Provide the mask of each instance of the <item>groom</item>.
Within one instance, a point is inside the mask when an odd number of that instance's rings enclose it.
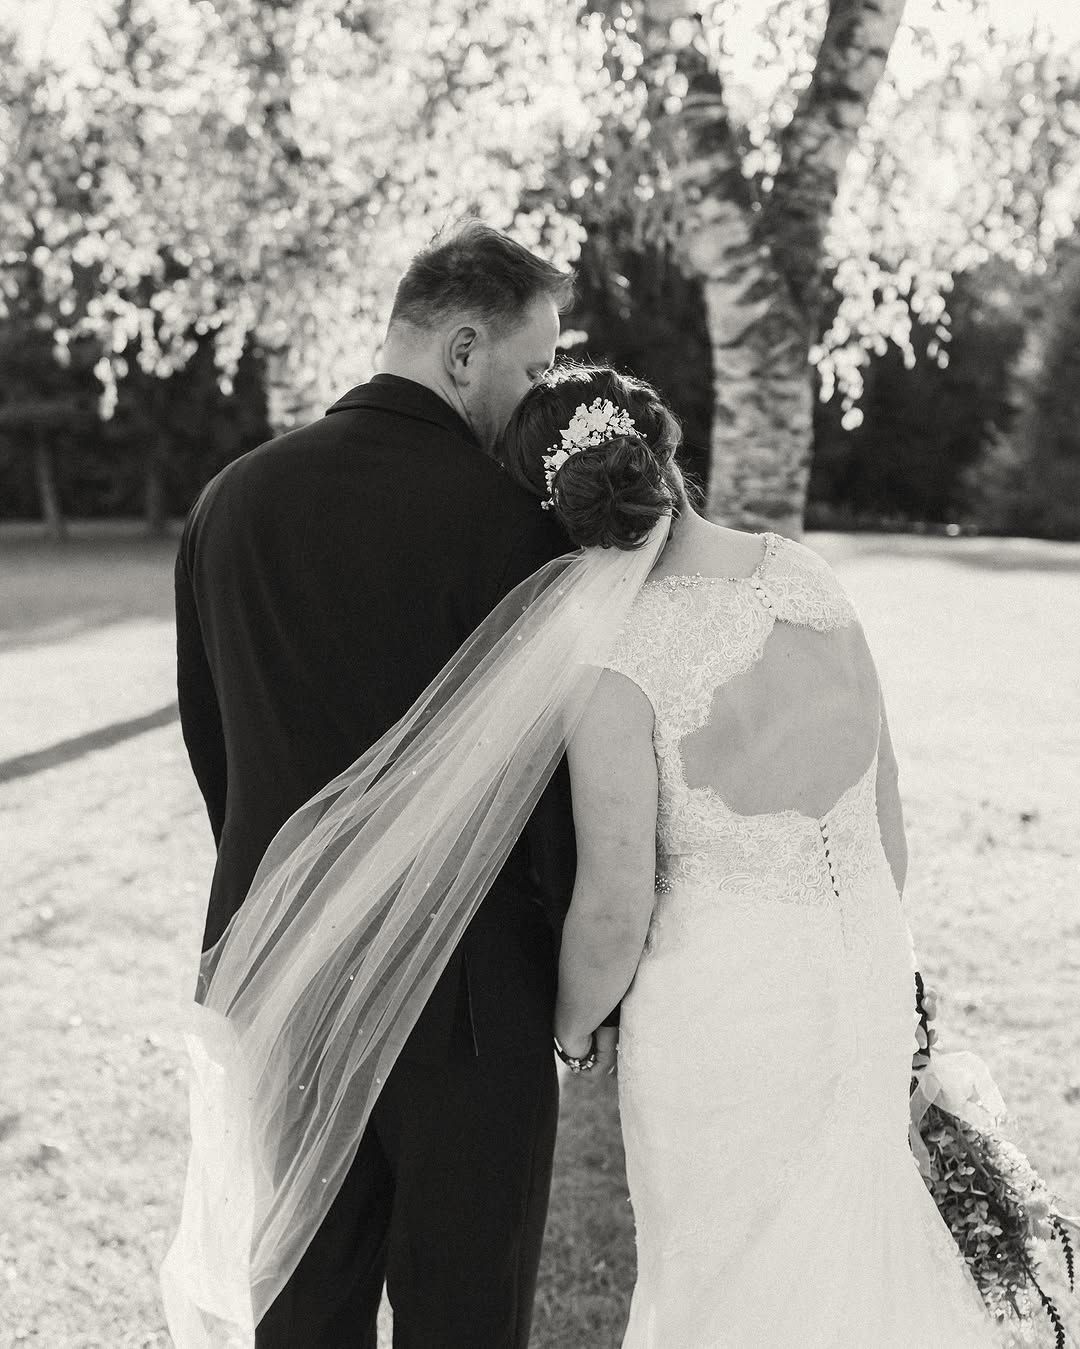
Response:
[[[515,405],[552,363],[570,278],[497,231],[473,220],[416,256],[398,285],[379,374],[340,398],[321,420],[264,444],[227,467],[204,490],[187,520],[176,565],[179,700],[184,737],[218,847],[203,948],[214,945],[241,904],[266,846],[285,819],[396,722],[463,641],[510,589],[569,545],[540,505],[513,485],[489,454]],[[526,1349],[550,1180],[557,1111],[552,1039],[557,930],[570,896],[574,863],[568,796],[556,784],[548,790],[446,969],[383,1089],[345,1182],[302,1260],[257,1329],[258,1349],[376,1349],[376,1315],[385,1278],[393,1308],[395,1349]]]

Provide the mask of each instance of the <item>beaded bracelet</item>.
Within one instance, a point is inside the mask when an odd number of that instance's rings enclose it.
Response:
[[[555,1050],[558,1056],[568,1067],[572,1073],[578,1073],[591,1071],[597,1063],[598,1057],[597,1033],[593,1031],[590,1038],[590,1046],[586,1055],[578,1057],[568,1054],[560,1043],[557,1037],[553,1037]]]

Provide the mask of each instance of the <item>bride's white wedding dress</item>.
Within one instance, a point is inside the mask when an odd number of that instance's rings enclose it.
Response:
[[[882,842],[877,806],[880,699],[874,667],[853,609],[827,565],[807,548],[766,534],[762,561],[746,578],[666,577],[646,582],[607,665],[637,683],[653,705],[659,785],[657,902],[646,948],[622,1009],[619,1084],[627,1173],[637,1228],[638,1273],[624,1349],[978,1349],[1004,1342],[922,1180],[908,1146],[908,1094],[915,1025],[912,941]]]

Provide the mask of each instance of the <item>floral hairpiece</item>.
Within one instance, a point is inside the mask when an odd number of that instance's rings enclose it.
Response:
[[[556,474],[569,458],[582,451],[602,444],[616,436],[639,434],[629,413],[608,400],[597,397],[589,406],[583,403],[577,407],[568,427],[560,432],[561,445],[552,447],[543,455],[543,461],[548,497],[541,505],[544,510],[554,506],[553,487]]]

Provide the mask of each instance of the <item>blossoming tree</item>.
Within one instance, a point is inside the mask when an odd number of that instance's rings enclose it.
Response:
[[[168,58],[133,65],[129,50],[107,64],[117,154],[146,226],[169,247],[173,265],[155,297],[124,311],[129,336],[137,326],[148,353],[167,363],[189,355],[192,327],[215,330],[224,371],[236,361],[245,336],[253,333],[271,356],[277,422],[313,412],[341,383],[361,377],[378,343],[394,281],[406,259],[444,223],[469,207],[565,253],[573,247],[550,212],[518,213],[526,187],[539,181],[552,139],[579,140],[593,129],[581,92],[590,64],[567,7],[534,0],[524,6],[503,0],[427,0],[423,13],[385,1],[360,7],[324,0],[256,4],[241,0],[168,7],[152,0],[124,0],[121,11],[139,10],[147,27],[144,43],[169,44]],[[136,140],[120,111],[133,105],[147,109]]]
[[[520,209],[528,189],[540,187],[552,144],[583,145],[595,131],[587,93],[601,63],[593,50],[602,38],[578,31],[576,9],[544,0],[426,0],[422,12],[384,0],[361,7],[324,0],[258,4],[245,0],[168,4],[163,0],[118,0],[96,39],[90,66],[70,72],[22,69],[14,59],[3,73],[9,121],[0,144],[0,245],[9,314],[20,269],[32,268],[43,297],[36,320],[50,329],[58,354],[80,339],[98,343],[104,412],[115,403],[117,382],[137,373],[153,405],[153,388],[191,360],[198,336],[212,335],[226,382],[246,342],[256,342],[268,357],[274,420],[280,425],[316,413],[336,390],[369,374],[396,280],[407,258],[447,221],[469,209],[566,259],[577,249],[575,223],[540,205]],[[147,445],[146,493],[150,515],[159,516],[161,466],[169,451],[166,426]],[[76,276],[90,278],[88,293],[76,299]]]
[[[314,415],[337,390],[369,373],[399,269],[444,221],[469,208],[568,261],[585,233],[670,249],[703,288],[713,355],[710,514],[797,531],[807,482],[815,378],[854,420],[866,353],[892,341],[910,354],[913,321],[934,327],[937,359],[947,359],[947,291],[954,271],[992,253],[1040,264],[1076,206],[1080,139],[1067,130],[1073,73],[1035,48],[969,22],[961,36],[946,37],[936,0],[713,0],[702,9],[680,0],[422,0],[416,5],[336,0],[116,0],[87,70],[65,73],[4,62],[0,141],[0,273],[9,312],[25,297],[61,354],[79,339],[98,344],[105,408],[133,369],[152,392],[211,338],[226,382],[246,342],[267,357],[275,424]],[[146,501],[160,501],[160,466],[170,453],[165,420],[146,446]],[[905,84],[889,57],[935,56],[936,75]]]
[[[1063,231],[1068,202],[1075,204],[1079,141],[1068,131],[1068,60],[1051,55],[1046,35],[1008,36],[991,25],[981,0],[971,0],[950,17],[936,0],[728,0],[702,7],[675,0],[588,0],[612,35],[607,59],[613,87],[622,89],[589,156],[600,172],[567,165],[568,194],[589,230],[616,236],[631,249],[647,244],[668,249],[703,288],[712,351],[713,399],[708,510],[716,518],[798,532],[809,470],[814,386],[841,399],[850,425],[858,424],[861,371],[870,353],[894,342],[913,362],[912,323],[933,328],[932,358],[947,360],[949,286],[956,271],[997,255],[1035,266]]]

